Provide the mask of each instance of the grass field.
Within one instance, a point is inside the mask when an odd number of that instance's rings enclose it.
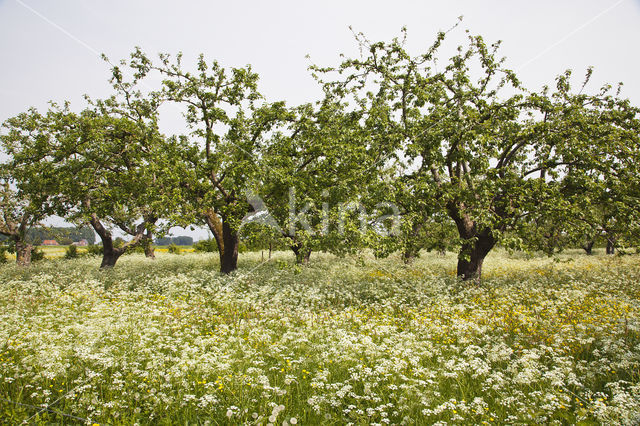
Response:
[[[491,253],[485,265],[485,281],[480,287],[460,284],[454,276],[455,255],[425,254],[412,265],[405,266],[395,257],[379,261],[367,256],[340,259],[315,253],[308,268],[295,267],[288,253],[280,253],[263,265],[259,253],[241,255],[240,270],[228,277],[217,274],[217,254],[172,255],[160,252],[155,262],[138,255],[123,256],[113,271],[98,271],[99,258],[47,260],[24,270],[9,264],[0,267],[0,418],[2,423],[175,424],[419,424],[638,424],[640,420],[640,270],[638,257],[585,256],[575,252],[553,259]]]

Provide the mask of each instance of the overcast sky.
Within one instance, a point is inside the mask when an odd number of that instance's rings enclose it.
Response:
[[[319,65],[337,65],[340,53],[355,56],[358,50],[349,26],[374,41],[387,40],[399,35],[402,26],[408,29],[408,48],[416,54],[431,44],[437,31],[448,29],[463,14],[462,27],[483,36],[487,42],[503,40],[501,52],[527,88],[538,89],[544,84],[552,84],[556,75],[571,67],[579,79],[589,65],[595,67],[592,90],[604,83],[624,82],[623,95],[640,105],[640,58],[638,54],[640,38],[640,0],[562,1],[370,1],[221,1],[19,0],[0,0],[0,122],[33,106],[44,109],[48,100],[60,102],[68,100],[79,109],[83,105],[82,94],[99,97],[109,94],[109,69],[99,56],[102,52],[113,60],[125,59],[136,45],[149,54],[183,52],[186,59],[193,59],[200,53],[227,66],[251,65],[260,76],[260,90],[270,100],[285,100],[290,104],[313,101],[320,92],[307,70],[309,59]],[[167,119],[162,131],[172,132],[176,123]],[[189,234],[201,238],[205,233],[201,231]],[[461,30],[453,38],[462,36]]]

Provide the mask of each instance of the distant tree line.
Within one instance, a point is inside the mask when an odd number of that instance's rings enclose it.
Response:
[[[85,239],[89,245],[95,244],[95,234],[92,228],[86,226],[84,227],[34,227],[29,229],[26,234],[26,241],[35,246],[40,245],[46,240],[54,240],[61,245],[69,245],[74,242],[78,242]],[[8,237],[0,234],[0,241],[7,241]]]
[[[44,240],[55,240],[62,245],[68,245],[74,242],[78,242],[82,240],[86,240],[88,244],[95,244],[95,234],[92,228],[85,226],[83,227],[34,227],[27,232],[27,240],[36,245],[41,245]]]
[[[179,236],[175,237],[164,237],[155,239],[155,244],[161,246],[168,246],[174,244],[180,246],[189,246],[193,245],[193,238],[188,236]]]

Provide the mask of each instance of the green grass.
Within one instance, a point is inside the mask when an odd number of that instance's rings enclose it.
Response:
[[[481,286],[459,283],[454,276],[455,256],[426,254],[407,267],[396,257],[378,260],[366,255],[341,259],[314,253],[309,267],[296,267],[289,253],[277,253],[270,262],[262,263],[260,253],[241,254],[239,270],[228,277],[217,274],[217,253],[174,255],[159,252],[155,262],[138,255],[123,256],[113,271],[98,271],[99,259],[48,260],[28,268],[0,266],[0,399],[0,418],[9,423],[76,423],[61,412],[101,424],[284,424],[431,424],[436,422],[467,424],[542,423],[633,424],[640,416],[640,302],[640,270],[637,257],[585,256],[576,251],[552,259],[493,252],[485,264],[485,280]],[[47,405],[57,413],[36,410]]]

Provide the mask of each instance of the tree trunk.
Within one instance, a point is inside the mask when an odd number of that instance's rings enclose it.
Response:
[[[236,231],[232,229],[228,222],[223,220],[222,227],[223,234],[222,237],[224,244],[224,249],[220,253],[220,273],[227,274],[237,269],[237,264],[239,243],[239,239]]]
[[[109,244],[111,249],[107,249],[107,247],[105,244],[105,240],[103,240],[103,256],[100,268],[110,268],[114,267],[116,263],[119,258],[124,252],[124,250],[118,249],[113,248],[113,243]]]
[[[113,244],[113,240],[110,232],[107,232],[104,236],[97,232],[101,238],[103,246],[103,256],[100,268],[110,268],[114,267],[117,261],[121,255],[125,253],[125,248],[115,248]]]
[[[494,246],[496,242],[489,228],[484,228],[479,233],[476,224],[465,214],[461,213],[462,208],[458,205],[452,203],[447,206],[449,215],[454,221],[458,230],[459,234],[463,241],[462,247],[458,257],[457,272],[457,276],[464,281],[473,280],[480,282],[483,262],[486,256]]]
[[[407,248],[403,251],[402,256],[403,261],[406,265],[410,264],[415,260],[416,256],[416,251],[411,248]]]
[[[155,259],[155,250],[153,244],[153,236],[152,225],[155,225],[158,219],[152,215],[148,215],[144,217],[146,223],[150,225],[146,230],[143,235],[141,239],[142,244],[144,248],[146,258]]]
[[[217,243],[220,261],[220,273],[227,274],[237,269],[237,264],[239,241],[237,233],[224,218],[221,219],[213,210],[209,210],[204,213],[204,218],[214,237]]]
[[[126,248],[115,248],[113,244],[112,234],[109,230],[105,228],[95,214],[91,215],[90,223],[101,239],[103,247],[103,256],[100,268],[102,269],[114,267],[120,256],[125,252]]]
[[[461,278],[465,281],[474,279],[479,282],[481,277],[483,263],[486,256],[495,245],[495,239],[491,236],[490,231],[486,230],[478,235],[475,240],[469,240],[464,242],[458,259],[457,270],[457,276]]]
[[[300,242],[293,242],[290,246],[296,257],[296,264],[308,265],[310,258],[311,253],[312,249],[304,248]]]
[[[585,251],[587,255],[592,255],[593,253],[593,248],[595,241],[591,240],[593,241],[589,241],[582,246],[582,247]]]
[[[141,240],[144,250],[146,258],[155,259],[155,250],[153,246],[153,237],[151,231],[147,231],[145,235]]]
[[[14,239],[16,248],[16,263],[20,266],[29,266],[31,262],[31,257],[33,246],[27,243],[20,239]]]
[[[613,255],[615,252],[615,238],[609,237],[607,238],[606,253],[607,254]]]
[[[146,257],[148,258],[155,259],[155,250],[152,244],[148,243],[150,244],[144,246],[145,254]]]
[[[424,222],[415,222],[412,226],[408,241],[406,242],[405,249],[402,255],[403,260],[405,264],[409,264],[418,257],[419,252],[421,248],[415,242],[419,240],[419,235],[424,225]]]

